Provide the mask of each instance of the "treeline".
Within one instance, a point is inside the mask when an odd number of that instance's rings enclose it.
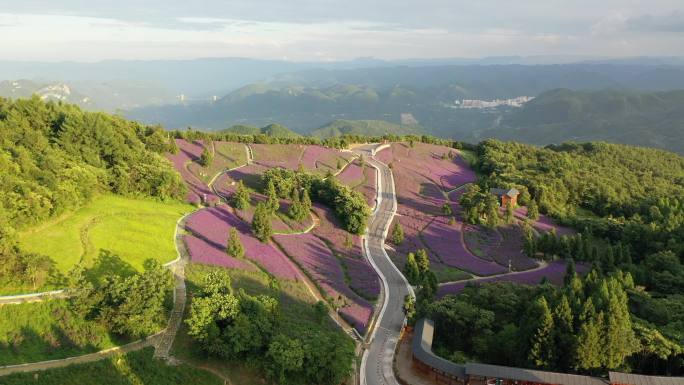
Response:
[[[646,290],[629,292],[631,316],[637,323],[654,331],[651,337],[671,344],[673,348],[655,352],[642,353],[642,359],[634,363],[639,370],[650,373],[683,372],[684,336],[681,332],[684,322],[684,264],[684,157],[659,150],[603,143],[569,143],[541,148],[527,145],[489,140],[478,144],[476,165],[481,176],[477,190],[484,191],[491,187],[516,188],[521,191],[521,201],[533,211],[537,210],[579,230],[581,234],[570,237],[557,237],[553,232],[536,237],[527,232],[524,247],[527,255],[551,259],[562,257],[588,262],[607,272],[618,270],[629,272],[637,285]],[[478,209],[476,215],[481,215],[494,210]],[[467,219],[469,207],[464,207]]]
[[[202,131],[188,129],[188,130],[177,130],[170,133],[177,139],[185,139],[190,141],[199,140],[207,140],[226,141],[244,143],[267,144],[289,144],[320,145],[332,148],[347,148],[350,144],[369,143],[410,141],[441,145],[458,149],[476,150],[476,146],[469,143],[434,137],[427,135],[385,135],[381,136],[347,135],[322,139],[314,136],[271,135],[262,133],[258,134],[245,134],[233,132],[224,132]]]
[[[321,203],[331,208],[346,230],[354,234],[362,234],[365,230],[370,214],[370,209],[364,197],[361,193],[342,184],[329,173],[325,178],[308,173],[301,170],[295,171],[279,168],[274,168],[265,171],[262,176],[263,186],[274,186],[277,196],[284,199],[291,199],[294,191],[299,189],[307,191],[307,197],[310,196],[313,201]]]
[[[351,374],[352,363],[355,357],[353,342],[342,333],[321,327],[328,321],[326,305],[316,305],[318,318],[315,325],[304,319],[296,325],[284,326],[280,314],[280,303],[276,298],[266,295],[252,296],[241,290],[233,292],[230,276],[224,271],[213,271],[206,276],[198,294],[193,296],[189,317],[186,321],[189,328],[188,334],[197,342],[206,354],[228,360],[245,362],[263,370],[268,377],[282,384],[339,384]]]
[[[489,284],[480,287],[468,286],[457,296],[449,296],[431,305],[427,313],[436,321],[437,344],[435,348],[439,354],[457,362],[484,360],[490,363],[566,372],[570,371],[592,374],[604,374],[608,370],[629,370],[642,367],[653,354],[665,357],[681,354],[681,347],[668,341],[655,328],[631,319],[628,302],[628,292],[636,291],[631,275],[617,271],[605,276],[593,269],[583,280],[574,271],[574,265],[569,263],[564,285],[560,289],[547,283],[535,287],[508,283]]]
[[[166,199],[183,198],[185,186],[177,173],[161,154],[171,149],[166,133],[159,127],[144,126],[109,114],[85,112],[74,105],[42,101],[37,96],[30,99],[9,100],[0,98],[0,203],[0,286],[5,280],[21,281],[36,280],[30,277],[37,269],[43,270],[42,275],[50,274],[46,258],[24,254],[16,247],[15,230],[40,223],[48,219],[77,208],[88,202],[97,193],[108,191],[124,195],[135,195]]]

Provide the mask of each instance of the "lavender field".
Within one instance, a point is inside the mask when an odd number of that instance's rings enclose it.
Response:
[[[566,265],[565,261],[555,261],[550,263],[542,269],[531,271],[509,274],[476,280],[470,280],[446,284],[439,287],[437,297],[440,298],[446,295],[459,294],[468,283],[479,285],[494,282],[512,282],[521,284],[534,285],[538,284],[543,278],[547,278],[552,283],[556,285],[561,285],[565,275]],[[589,266],[578,264],[575,270],[580,274],[584,274],[589,271]]]
[[[252,235],[250,226],[234,214],[231,208],[226,205],[220,205],[216,207],[206,208],[193,213],[188,219],[185,227],[187,231],[191,233],[190,242],[194,247],[189,251],[191,259],[196,262],[232,267],[235,263],[234,259],[228,257],[225,251],[227,243],[229,229],[233,227],[237,229],[240,239],[244,246],[246,258],[254,262],[278,278],[293,279],[298,279],[298,273],[296,268],[288,258],[272,243],[262,243]]]

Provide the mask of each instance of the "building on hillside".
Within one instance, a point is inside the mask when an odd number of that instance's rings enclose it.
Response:
[[[427,319],[419,319],[415,325],[411,348],[413,367],[418,371],[429,378],[432,383],[442,385],[684,385],[684,377],[671,377],[638,375],[625,373],[611,372],[607,378],[554,372],[476,363],[457,364],[436,355],[432,352],[432,346],[435,329],[434,321]]]
[[[495,188],[491,188],[490,193],[497,196],[499,200],[502,207],[506,207],[509,203],[513,207],[517,207],[517,198],[520,193],[517,189],[513,188],[507,189]]]

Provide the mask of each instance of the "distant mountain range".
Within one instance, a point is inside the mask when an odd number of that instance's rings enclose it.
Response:
[[[560,89],[544,93],[519,110],[503,115],[498,126],[482,130],[475,130],[466,139],[476,141],[489,137],[526,142],[540,145],[570,141],[594,141],[599,140],[612,142],[661,148],[684,154],[684,90],[664,92],[652,92],[617,90],[606,90],[589,92]]]
[[[11,98],[28,98],[34,94],[45,100],[62,101],[75,104],[88,110],[100,110],[112,112],[120,110],[139,108],[143,106],[158,106],[176,102],[176,96],[168,91],[150,84],[141,82],[118,81],[105,83],[87,82],[42,82],[23,79],[0,81],[0,97]]]

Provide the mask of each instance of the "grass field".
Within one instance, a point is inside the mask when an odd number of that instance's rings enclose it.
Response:
[[[287,280],[274,281],[265,273],[257,271],[246,271],[235,269],[227,269],[230,275],[233,288],[237,290],[239,288],[252,295],[264,294],[280,297],[281,323],[280,330],[298,330],[303,325],[313,325],[310,327],[322,327],[330,330],[338,327],[331,320],[329,324],[320,326],[315,320],[315,314],[311,305],[315,302],[304,283]],[[198,347],[187,334],[187,330],[184,323],[173,345],[173,355],[183,361],[193,365],[202,365],[210,368],[220,373],[234,384],[247,385],[261,385],[269,383],[258,370],[242,363],[236,363],[221,359],[207,357]],[[194,264],[189,264],[186,268],[186,279],[189,295],[196,291],[204,276],[211,271],[223,268],[213,266]],[[190,314],[187,308],[185,315]],[[192,301],[187,301],[189,306]]]
[[[80,355],[106,349],[127,342],[112,338],[104,327],[94,322],[85,320],[68,309],[66,300],[54,299],[41,302],[0,306],[0,366],[3,365],[42,361]]]
[[[26,251],[39,253],[52,257],[60,271],[65,272],[81,261],[87,266],[91,266],[100,255],[117,256],[125,264],[137,270],[141,270],[144,260],[152,258],[164,263],[177,258],[173,237],[177,220],[184,214],[192,210],[191,206],[179,203],[168,203],[109,195],[96,197],[92,202],[78,210],[20,234],[20,246]]]
[[[221,385],[225,383],[216,376],[204,370],[183,364],[175,366],[167,365],[164,361],[153,359],[153,348],[147,348],[140,351],[116,356],[103,360],[91,363],[77,364],[62,368],[30,373],[21,373],[0,377],[0,382],[4,385],[27,385],[31,384],[50,385],[73,385],[77,384],[100,385],[182,385],[190,384],[197,385]]]

